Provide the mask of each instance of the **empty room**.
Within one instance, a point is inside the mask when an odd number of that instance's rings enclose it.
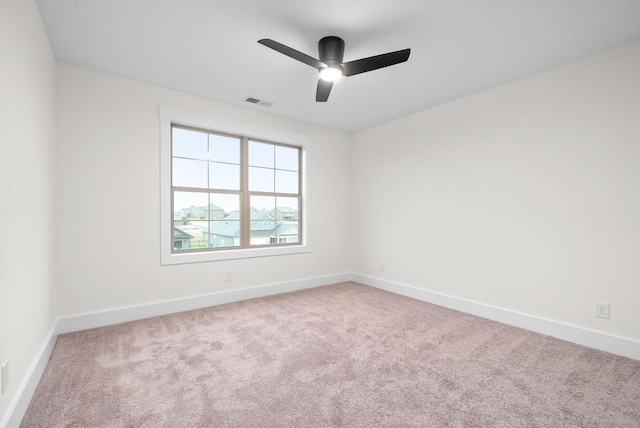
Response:
[[[0,275],[0,428],[88,427],[640,427],[640,2],[633,0],[346,1],[0,0]]]

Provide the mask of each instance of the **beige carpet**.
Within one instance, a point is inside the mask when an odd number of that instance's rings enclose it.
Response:
[[[21,426],[29,427],[462,427],[640,427],[640,361],[624,358],[353,283],[346,283],[61,335]]]

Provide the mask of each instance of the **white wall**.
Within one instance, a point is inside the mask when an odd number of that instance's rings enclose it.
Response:
[[[48,335],[54,319],[54,203],[55,199],[54,146],[54,125],[55,63],[35,1],[3,0],[0,4],[0,237],[0,346],[0,364],[9,359],[9,389],[0,398],[0,425]]]
[[[261,111],[233,106],[64,64],[57,64],[57,166],[59,190],[57,219],[58,235],[57,316],[63,317],[268,284],[350,272],[349,212],[335,207],[348,207],[350,194],[350,135],[267,114]],[[313,252],[305,254],[170,266],[160,266],[159,183],[159,103],[308,135],[313,138],[312,169],[312,224]],[[234,271],[234,282],[225,282],[225,271]]]
[[[640,42],[636,42],[355,134],[352,155],[352,236],[353,272],[630,339],[640,340],[640,75]],[[611,320],[594,318],[594,300],[611,303]],[[385,262],[385,273],[378,272],[378,262]]]

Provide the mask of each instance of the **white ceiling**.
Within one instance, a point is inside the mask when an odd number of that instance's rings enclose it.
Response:
[[[96,70],[344,131],[356,131],[441,104],[617,45],[640,39],[640,0],[357,0],[37,0],[56,60]],[[314,102],[318,71],[257,43],[260,38],[270,38],[317,58],[317,41],[327,35],[340,36],[346,44],[344,61],[348,61],[411,47],[409,62],[343,79],[335,84],[327,104]],[[247,95],[274,103],[270,108],[245,102]]]

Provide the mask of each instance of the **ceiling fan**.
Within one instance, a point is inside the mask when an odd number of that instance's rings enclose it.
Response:
[[[404,62],[408,60],[410,53],[410,49],[406,49],[387,53],[343,63],[343,59],[345,44],[341,38],[334,36],[328,36],[321,39],[318,44],[319,59],[314,58],[271,39],[262,39],[257,42],[285,55],[318,69],[320,74],[316,94],[316,102],[326,102],[328,98],[334,82],[343,76],[351,76]]]

